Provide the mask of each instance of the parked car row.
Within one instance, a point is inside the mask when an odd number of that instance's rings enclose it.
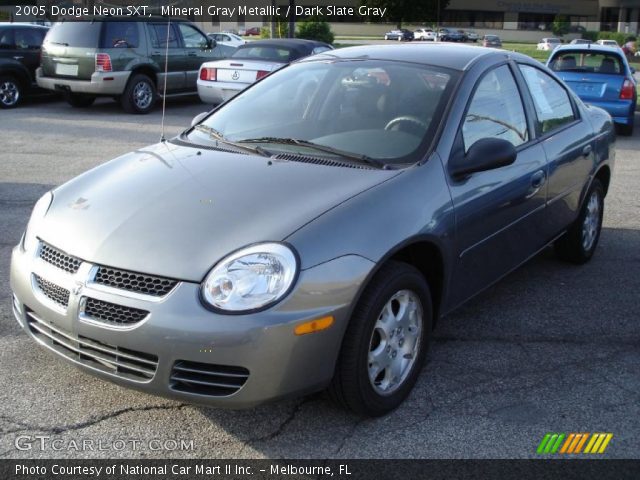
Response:
[[[333,48],[328,44],[296,39],[284,39],[276,42],[254,41],[248,46],[243,39],[230,32],[206,34],[195,25],[183,19],[158,17],[140,23],[126,18],[111,17],[90,21],[59,22],[51,28],[24,24],[0,24],[0,107],[9,108],[17,106],[25,94],[37,88],[62,94],[66,101],[74,107],[89,107],[99,97],[110,97],[118,101],[126,112],[142,114],[150,112],[159,97],[204,93],[203,100],[226,99],[272,71],[296,59]],[[232,58],[223,65],[206,62]]]
[[[480,38],[476,32],[455,29],[443,27],[436,30],[428,27],[421,27],[412,32],[406,29],[395,29],[384,34],[384,40],[410,41],[414,40],[419,41],[429,41],[474,42],[478,42]]]

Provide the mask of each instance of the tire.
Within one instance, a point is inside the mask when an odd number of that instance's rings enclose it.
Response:
[[[65,99],[72,107],[77,108],[86,108],[92,105],[95,101],[96,97],[94,96],[82,94],[72,93],[65,94]]]
[[[429,288],[424,278],[418,270],[405,263],[390,261],[377,272],[363,293],[355,308],[344,337],[334,376],[328,391],[330,399],[362,417],[374,417],[384,415],[399,406],[414,387],[426,357],[432,324],[432,304]],[[416,306],[414,320],[410,316],[402,317],[402,326],[394,316],[412,306]],[[388,367],[382,368],[372,358],[380,358]],[[411,358],[405,356],[413,348],[415,349]],[[393,374],[393,365],[397,370]],[[402,349],[406,352],[401,357]],[[388,322],[382,321],[385,316]]]
[[[123,108],[126,112],[136,114],[146,114],[152,111],[155,105],[157,98],[157,92],[155,84],[147,75],[141,74],[135,74],[128,82],[120,101]]]
[[[593,181],[584,201],[578,217],[567,232],[555,242],[554,246],[557,254],[561,259],[577,264],[583,264],[590,260],[594,253],[598,243],[601,231],[604,206],[604,189],[601,182],[596,177]]]
[[[22,99],[23,93],[23,89],[22,85],[15,77],[8,75],[0,75],[0,108],[7,109],[14,108],[18,106]]]
[[[619,124],[618,126],[618,130],[622,136],[631,136],[633,135],[634,127],[634,121],[632,117],[629,124]]]

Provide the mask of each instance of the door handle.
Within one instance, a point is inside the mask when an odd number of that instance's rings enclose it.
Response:
[[[25,58],[22,56],[16,56],[12,57],[16,60],[20,60]]]
[[[535,196],[545,183],[546,181],[546,172],[543,170],[539,170],[534,173],[531,177],[531,186],[529,189],[525,198],[529,199]]]
[[[591,153],[592,152],[592,148],[591,145],[586,145],[588,146],[585,146],[582,152],[582,154],[584,157],[588,157]]]
[[[188,52],[188,56],[192,57],[196,57],[197,55],[197,53],[195,52]]]

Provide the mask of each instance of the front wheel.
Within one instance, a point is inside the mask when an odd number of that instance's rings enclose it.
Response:
[[[380,269],[365,290],[355,309],[344,338],[335,374],[328,392],[334,401],[360,415],[372,417],[384,415],[399,406],[414,387],[426,356],[432,323],[432,304],[428,285],[419,271],[408,264],[397,262],[389,262]]]
[[[579,216],[570,228],[561,238],[557,240],[554,246],[557,253],[560,258],[567,261],[578,264],[583,264],[590,260],[594,253],[598,243],[601,231],[604,206],[604,189],[601,182],[597,178],[594,179],[581,209]]]
[[[22,88],[20,83],[12,76],[6,76],[0,76],[0,107],[5,109],[14,108],[19,104],[22,98]]]

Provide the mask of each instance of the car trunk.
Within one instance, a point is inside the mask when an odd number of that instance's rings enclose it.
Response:
[[[95,55],[98,49],[102,24],[101,22],[66,22],[55,25],[46,36],[42,49],[42,60],[41,64],[44,76],[76,79],[81,80],[90,80],[91,76],[95,70]]]
[[[221,82],[238,83],[244,83],[249,84],[255,82],[259,71],[266,72],[270,72],[279,68],[285,64],[238,58],[220,61],[216,62],[215,66],[217,70],[217,81]]]
[[[596,74],[591,73],[587,74],[578,72],[556,72],[569,86],[579,97],[586,101],[611,101],[619,99],[621,90],[626,76],[622,74],[604,74],[600,73]]]

